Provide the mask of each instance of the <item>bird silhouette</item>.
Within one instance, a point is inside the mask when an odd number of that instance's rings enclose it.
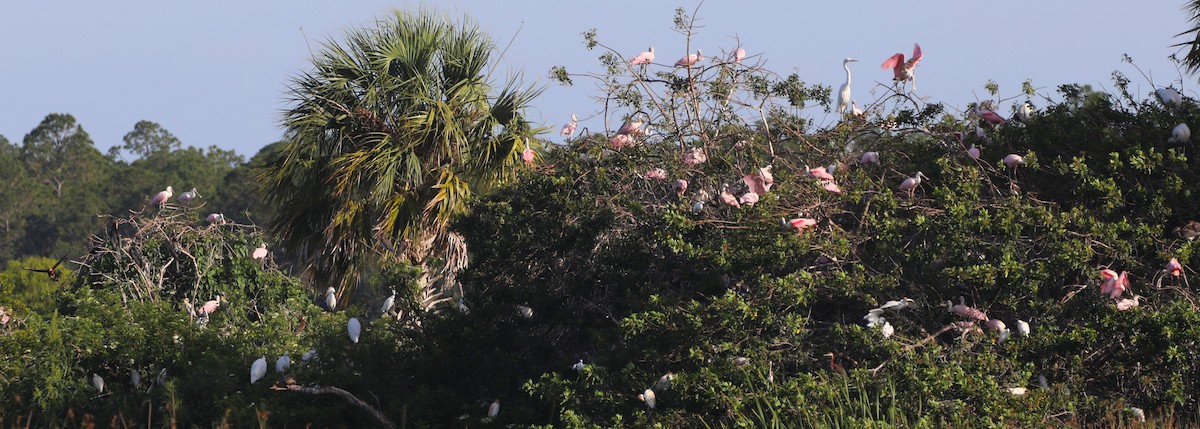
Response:
[[[58,269],[65,260],[67,258],[67,254],[64,254],[51,268],[45,269],[31,268],[27,267],[23,267],[25,270],[46,273],[51,280],[57,281],[61,273]]]

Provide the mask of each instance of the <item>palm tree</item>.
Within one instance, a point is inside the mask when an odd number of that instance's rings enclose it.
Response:
[[[1200,71],[1200,0],[1190,0],[1185,4],[1184,9],[1187,10],[1191,17],[1190,21],[1195,24],[1192,28],[1176,35],[1176,37],[1188,35],[1192,40],[1179,43],[1172,46],[1182,46],[1187,47],[1187,52],[1181,62],[1187,71],[1194,74]]]
[[[283,121],[286,143],[266,164],[259,177],[265,198],[278,211],[270,226],[310,280],[322,287],[336,285],[343,295],[356,284],[358,268],[403,259],[425,270],[421,282],[427,296],[438,295],[436,269],[447,275],[465,264],[465,249],[448,228],[451,218],[464,212],[471,196],[512,178],[522,150],[536,143],[536,133],[522,113],[538,91],[518,88],[512,79],[497,91],[490,83],[487,68],[495,50],[494,43],[471,22],[454,23],[448,18],[424,11],[414,14],[396,11],[392,17],[377,22],[377,28],[349,30],[344,42],[328,41],[313,59],[313,69],[291,79],[290,104]]]

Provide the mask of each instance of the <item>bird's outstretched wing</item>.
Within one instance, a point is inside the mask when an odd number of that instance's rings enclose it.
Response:
[[[881,66],[882,70],[894,69],[905,62],[904,54],[900,53],[896,53],[883,62]]]

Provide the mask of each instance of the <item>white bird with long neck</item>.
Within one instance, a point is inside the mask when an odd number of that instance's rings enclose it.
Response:
[[[839,91],[837,111],[842,114],[850,106],[851,100],[851,86],[852,78],[851,71],[848,64],[852,62],[857,62],[857,60],[852,58],[845,58],[843,61],[843,66],[846,73],[846,82],[840,87]]]
[[[381,306],[381,313],[385,315],[389,314],[395,305],[395,301],[396,295],[394,290],[392,290],[391,295],[384,300]]]
[[[336,295],[336,291],[334,287],[329,287],[326,292],[325,302],[327,310],[331,312],[336,311],[337,303]]]

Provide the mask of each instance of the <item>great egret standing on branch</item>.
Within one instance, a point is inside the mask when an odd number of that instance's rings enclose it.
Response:
[[[846,82],[840,87],[838,101],[837,111],[840,113],[844,113],[849,106],[851,101],[851,86],[852,78],[851,71],[849,67],[849,63],[859,61],[852,58],[845,58],[843,62],[843,66],[846,72]]]

